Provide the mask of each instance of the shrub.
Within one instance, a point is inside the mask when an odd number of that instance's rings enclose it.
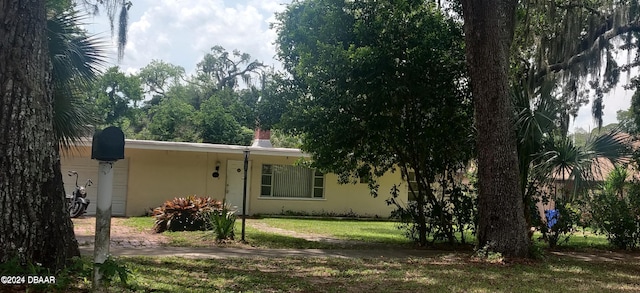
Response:
[[[466,241],[464,232],[469,231],[475,234],[475,229],[477,214],[477,198],[474,190],[468,186],[466,186],[454,181],[452,177],[448,176],[441,181],[438,192],[440,196],[432,198],[426,201],[422,208],[424,212],[425,217],[424,221],[427,238],[432,238],[432,243],[438,241],[445,241],[451,244],[458,242],[465,245]],[[405,236],[414,241],[419,242],[419,232],[419,207],[417,201],[410,201],[406,204],[398,199],[399,193],[396,186],[392,191],[392,197],[386,201],[388,205],[395,205],[396,209],[391,213],[391,217],[400,220],[398,228],[404,231]],[[459,240],[455,235],[460,235]]]
[[[532,226],[542,233],[542,239],[549,244],[549,247],[553,248],[562,243],[567,243],[570,238],[575,232],[577,227],[580,223],[580,212],[576,206],[559,198],[554,196],[555,200],[555,214],[547,214],[546,212],[544,220],[539,213],[534,200],[531,204],[532,209],[531,214],[532,222]],[[537,199],[547,206],[551,196],[543,192],[538,192]],[[552,187],[547,188],[551,193],[555,193],[555,189]]]
[[[95,266],[98,266],[102,274],[102,281],[104,282],[104,286],[108,286],[118,277],[122,285],[127,285],[129,278],[133,273],[127,266],[121,263],[118,259],[113,257],[114,256],[109,255],[103,263],[99,264],[96,263]]]
[[[208,214],[208,222],[209,226],[213,231],[216,236],[216,240],[234,239],[234,232],[236,217],[236,210],[231,210],[227,204],[223,203],[221,210],[217,210],[213,211]]]
[[[156,219],[154,230],[157,234],[166,231],[188,231],[207,230],[209,227],[209,222],[208,215],[215,211],[219,211],[223,209],[222,202],[213,199],[209,197],[199,197],[194,195],[182,198],[176,198],[165,202],[162,206],[158,207],[153,210],[153,215]]]
[[[593,225],[597,232],[605,234],[609,242],[618,248],[625,249],[632,249],[638,247],[640,243],[640,185],[637,183],[632,185],[626,196],[621,196],[617,193],[607,189],[595,194],[592,204],[592,209]]]

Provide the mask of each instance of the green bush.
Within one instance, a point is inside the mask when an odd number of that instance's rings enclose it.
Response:
[[[223,203],[221,210],[217,210],[210,212],[208,216],[209,226],[213,231],[216,236],[216,240],[234,239],[234,230],[236,218],[236,210],[231,210],[226,203]]]
[[[209,197],[188,196],[184,198],[175,198],[166,202],[161,206],[153,210],[153,215],[156,219],[154,227],[155,232],[160,233],[167,231],[203,231],[209,229],[209,220],[208,215],[215,211],[221,211],[223,208],[222,202],[213,199]]]
[[[640,243],[640,184],[636,183],[630,186],[627,196],[621,196],[612,190],[604,190],[595,194],[592,203],[592,209],[593,225],[597,232],[605,234],[609,242],[617,248],[626,249],[632,249],[638,247]]]
[[[443,241],[453,244],[457,242],[465,244],[466,241],[464,232],[469,231],[475,232],[475,228],[477,217],[477,198],[474,190],[469,187],[450,180],[451,181],[442,181],[438,191],[440,196],[431,198],[431,200],[427,200],[423,206],[425,217],[424,221],[425,225],[427,238],[431,238],[433,242]],[[397,199],[399,194],[396,188],[392,193],[392,197],[386,201],[388,205],[395,205],[396,209],[391,213],[391,217],[400,220],[398,228],[404,231],[405,236],[410,239],[417,242],[419,241],[419,206],[417,201],[410,201],[405,204],[401,201]]]
[[[129,278],[133,273],[127,266],[123,264],[116,258],[110,256],[101,264],[95,264],[99,269],[102,274],[102,281],[107,288],[117,277],[122,285],[127,285]]]
[[[532,226],[542,233],[542,240],[548,243],[549,247],[553,248],[561,244],[568,242],[570,238],[575,232],[577,227],[580,223],[581,213],[574,203],[572,204],[558,197],[549,195],[551,194],[555,194],[555,190],[549,187],[550,193],[539,192],[535,198],[538,200],[532,202],[531,221]],[[544,205],[548,205],[551,197],[556,198],[555,203],[555,209],[557,213],[554,219],[550,219],[542,218],[535,203],[540,200]],[[554,221],[553,225],[549,227],[549,221]]]

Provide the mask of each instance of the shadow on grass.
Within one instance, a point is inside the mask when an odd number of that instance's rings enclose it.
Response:
[[[562,257],[549,258],[545,261],[522,264],[489,264],[470,261],[467,256],[451,257],[450,253],[432,257],[400,259],[283,258],[273,259],[261,258],[210,260],[198,260],[174,258],[127,258],[122,260],[136,272],[134,289],[150,292],[208,292],[217,291],[290,292],[574,292],[628,292],[640,290],[640,267],[638,262],[606,262],[590,263]]]
[[[317,241],[310,241],[303,239],[285,235],[266,233],[255,230],[245,236],[248,244],[263,248],[286,248],[309,249],[333,249],[344,248],[339,245]]]

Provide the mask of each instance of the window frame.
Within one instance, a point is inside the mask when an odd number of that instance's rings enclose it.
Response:
[[[407,182],[407,201],[410,202],[415,202],[418,188],[418,183],[416,179],[415,172],[413,171],[408,171]],[[414,191],[411,190],[411,186],[415,186]]]
[[[315,169],[309,168],[302,166],[275,164],[262,164],[260,178],[260,193],[259,198],[264,199],[274,199],[297,200],[321,200],[325,199],[326,182],[325,174],[322,173]],[[274,196],[274,191],[279,187],[275,187],[274,183],[274,179],[276,175],[276,170],[275,166],[281,166],[310,169],[313,172],[309,179],[310,187],[307,194],[304,196]]]

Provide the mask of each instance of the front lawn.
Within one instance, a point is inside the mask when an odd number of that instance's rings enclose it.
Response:
[[[326,235],[345,240],[402,245],[406,245],[408,241],[401,230],[397,228],[398,223],[387,221],[342,220],[324,219],[302,219],[280,218],[265,218],[254,221],[261,222],[273,227],[305,233]]]
[[[386,221],[343,220],[323,219],[268,218],[267,218],[260,219],[247,219],[245,237],[249,245],[261,248],[323,249],[350,248],[354,249],[371,248],[377,246],[410,248],[414,246],[412,242],[404,236],[403,231],[398,229],[396,222]],[[596,234],[588,229],[584,231],[580,230],[570,237],[568,243],[561,243],[558,249],[583,251],[597,249],[612,249],[605,236]],[[170,246],[198,247],[215,245],[213,233],[209,231],[197,231],[193,232],[163,232],[171,239]],[[346,244],[312,241],[253,228],[265,226],[277,228],[304,234],[322,235],[333,238],[354,242]],[[125,220],[125,224],[140,230],[151,230],[154,220],[150,217],[133,217]],[[241,219],[237,219],[235,228],[236,239],[240,239],[241,227]],[[546,244],[539,240],[540,234],[536,233],[534,237],[538,246],[546,247]],[[472,243],[476,240],[471,233],[464,234],[468,243]],[[226,243],[225,246],[234,246],[234,243]]]
[[[229,247],[244,247],[248,245],[252,247],[280,249],[281,248],[304,249],[325,249],[346,248],[343,246],[330,243],[311,241],[299,238],[262,231],[252,227],[252,224],[259,224],[264,220],[254,219],[247,219],[247,223],[245,226],[245,239],[248,244],[244,244],[237,242],[232,242],[216,243],[215,236],[212,231],[178,231],[174,232],[168,231],[162,233],[170,239],[168,246],[187,247],[206,247],[214,245]],[[125,220],[124,224],[142,231],[151,231],[154,223],[154,219],[150,217],[130,217]],[[235,240],[241,240],[241,219],[238,219],[235,224]]]
[[[134,257],[120,258],[119,262],[135,273],[130,277],[129,285],[125,286],[116,282],[111,285],[110,292],[326,292],[636,292],[640,291],[640,262],[637,258],[624,261],[583,261],[568,257],[551,256],[541,262],[501,264],[491,264],[475,260],[467,254],[455,253],[442,253],[432,257],[397,259],[380,258],[358,259],[326,258],[280,258],[276,259],[260,258],[202,259]],[[80,282],[75,287],[84,288],[90,284]]]
[[[368,242],[374,244],[382,244],[397,245],[406,247],[410,247],[412,243],[404,236],[403,232],[397,228],[398,222],[375,221],[316,219],[267,218],[256,220],[255,221],[261,222],[273,227],[305,233],[310,233],[326,235],[333,237],[347,240]],[[590,229],[586,229],[579,228],[569,239],[566,243],[560,243],[558,249],[583,251],[592,250],[609,250],[614,249],[608,242],[604,235],[596,234]],[[541,233],[534,233],[534,239],[538,246],[546,247],[547,245],[540,239]],[[465,234],[466,242],[471,243],[475,242],[475,237],[470,232]]]
[[[455,252],[433,251],[432,256],[405,258],[376,257],[362,258],[287,257],[277,258],[252,257],[219,259],[199,259],[172,257],[120,257],[116,262],[131,271],[126,285],[115,280],[109,286],[109,292],[640,292],[640,256],[636,253],[612,253],[592,248],[607,247],[604,237],[588,232],[575,234],[564,250],[590,251],[586,253],[547,254],[541,259],[491,263],[475,258],[470,251]],[[324,235],[344,240],[359,241],[364,244],[352,248],[393,248],[411,244],[393,222],[381,222],[268,218],[247,220],[247,244],[233,242],[221,245],[256,246],[264,248],[344,248],[335,244],[308,240],[266,231],[270,227],[298,233]],[[171,245],[194,246],[217,245],[209,231],[199,232],[165,232],[172,240]],[[60,292],[84,292],[90,288],[91,259],[83,258],[85,273],[72,273],[69,285],[58,284]],[[153,218],[128,218],[124,223],[139,230],[150,230],[153,224]],[[240,237],[240,219],[236,224],[236,238]]]

